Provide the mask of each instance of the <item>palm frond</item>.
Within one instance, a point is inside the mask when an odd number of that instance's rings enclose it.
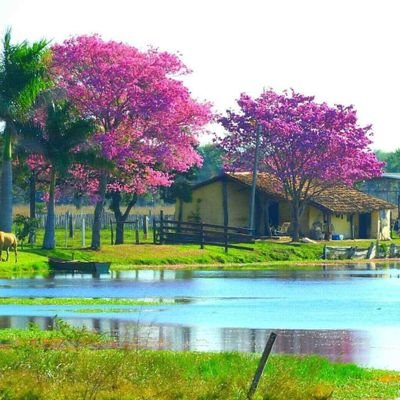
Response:
[[[45,154],[46,150],[45,142],[43,140],[45,133],[44,129],[39,124],[32,120],[23,123],[19,122],[15,123],[18,135],[18,141],[19,145],[25,149],[28,153]]]
[[[9,113],[16,113],[25,111],[33,102],[40,91],[51,85],[51,80],[48,74],[47,62],[49,54],[47,48],[48,42],[44,39],[31,44],[25,41],[15,44],[11,44],[11,30],[7,30],[3,40],[3,50],[0,56],[0,94],[9,105]]]

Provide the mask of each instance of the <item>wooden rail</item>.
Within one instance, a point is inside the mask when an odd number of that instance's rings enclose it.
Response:
[[[153,240],[155,244],[174,243],[190,243],[199,244],[201,249],[206,245],[224,246],[225,252],[230,248],[249,250],[253,250],[252,247],[240,245],[244,243],[254,244],[254,238],[249,229],[245,228],[220,225],[199,223],[183,222],[173,220],[165,219],[161,211],[159,220],[153,220]]]

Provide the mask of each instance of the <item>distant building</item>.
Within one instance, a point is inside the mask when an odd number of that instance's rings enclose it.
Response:
[[[331,225],[330,232],[336,235],[341,235],[345,238],[380,239],[390,239],[390,210],[394,207],[391,203],[368,195],[361,191],[343,185],[327,189],[315,198],[307,205],[300,222],[301,235],[321,239],[327,230],[329,220]],[[234,227],[249,227],[249,204],[252,179],[252,173],[226,173],[193,186],[192,202],[182,204],[182,216],[184,221],[200,222],[219,225],[226,225]],[[255,218],[257,236],[268,236],[274,232],[290,231],[290,204],[285,198],[275,176],[260,172],[257,177],[256,203]],[[176,214],[179,208],[177,204]]]
[[[393,204],[395,209],[392,216],[393,218],[397,218],[398,216],[400,205],[400,173],[385,173],[380,177],[379,177],[359,183],[358,185],[358,189],[370,195],[381,199]]]

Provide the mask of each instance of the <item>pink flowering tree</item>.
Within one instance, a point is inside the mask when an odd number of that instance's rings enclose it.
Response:
[[[256,135],[256,125],[260,133],[260,155],[258,169],[273,174],[278,180],[282,191],[291,204],[292,217],[291,226],[294,240],[298,241],[300,228],[299,221],[305,206],[312,198],[329,187],[340,184],[352,185],[355,181],[379,176],[382,172],[383,163],[379,162],[370,148],[371,140],[371,126],[362,127],[358,125],[356,112],[352,106],[330,106],[325,103],[317,103],[313,97],[301,95],[292,91],[280,94],[268,89],[255,99],[245,94],[241,95],[238,103],[240,112],[228,111],[226,116],[219,119],[228,134],[218,142],[227,153],[227,166],[237,170],[250,171],[254,162]]]
[[[105,42],[98,36],[79,36],[66,41],[62,44],[53,46],[53,70],[58,83],[65,91],[68,97],[77,107],[84,117],[94,118],[97,132],[90,144],[105,160],[112,161],[113,167],[89,169],[83,164],[77,174],[82,180],[83,175],[90,176],[88,184],[97,197],[92,234],[92,248],[96,249],[100,248],[100,220],[103,210],[106,193],[114,195],[113,207],[117,222],[117,242],[122,242],[123,225],[135,200],[135,196],[151,188],[171,184],[174,173],[184,171],[201,162],[201,158],[196,152],[194,147],[197,143],[197,136],[212,117],[209,104],[199,103],[192,99],[188,90],[178,77],[190,72],[176,55],[151,49],[147,51],[141,51],[128,45],[111,41]],[[124,214],[120,209],[120,193],[129,193],[133,196]]]

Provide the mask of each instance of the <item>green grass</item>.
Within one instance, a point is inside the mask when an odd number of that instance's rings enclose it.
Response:
[[[142,310],[137,308],[127,309],[129,308],[117,308],[111,307],[113,308],[81,308],[70,310],[72,312],[77,313],[90,314],[97,313],[95,314],[102,313],[135,313],[142,312]]]
[[[22,298],[11,297],[7,298],[0,298],[0,305],[105,305],[103,306],[128,305],[136,306],[149,305],[173,304],[173,301],[147,300],[130,299],[120,298]]]
[[[65,245],[65,230],[56,230],[56,242],[59,246],[54,250],[48,251],[41,249],[42,229],[38,233],[37,246],[27,246],[19,252],[19,262],[15,264],[13,254],[10,254],[9,261],[1,263],[0,276],[21,275],[25,276],[30,273],[48,273],[48,266],[47,261],[49,256],[68,259],[111,261],[113,270],[121,270],[152,266],[160,268],[175,265],[191,268],[203,267],[236,268],[304,268],[305,264],[311,265],[317,262],[322,262],[323,242],[314,244],[267,241],[258,241],[253,245],[246,245],[253,248],[253,251],[230,249],[227,254],[222,247],[208,246],[203,250],[197,245],[155,245],[151,243],[151,234],[144,243],[142,237],[139,245],[133,244],[133,237],[127,239],[126,244],[115,246],[109,244],[109,230],[102,230],[102,249],[98,251],[93,251],[88,248],[81,248],[78,234]],[[371,241],[367,240],[364,241],[351,241],[331,242],[332,245],[368,247]],[[400,243],[400,239],[395,239],[393,243]],[[332,260],[324,263],[336,263],[337,261]],[[127,232],[133,234],[132,230]],[[87,239],[87,244],[91,243]]]
[[[0,330],[0,398],[4,400],[62,400],[66,399],[127,400],[151,399],[156,400],[245,400],[247,391],[257,365],[260,355],[233,353],[202,353],[190,352],[148,351],[138,349],[125,343],[123,347],[116,347],[116,343],[106,337],[93,334],[81,329],[74,329],[58,320],[55,330],[46,332],[33,328],[29,330],[8,329]],[[351,364],[333,363],[321,357],[313,356],[286,356],[274,355],[269,361],[254,400],[308,400],[393,399],[400,395],[400,373],[395,372],[364,369]]]

